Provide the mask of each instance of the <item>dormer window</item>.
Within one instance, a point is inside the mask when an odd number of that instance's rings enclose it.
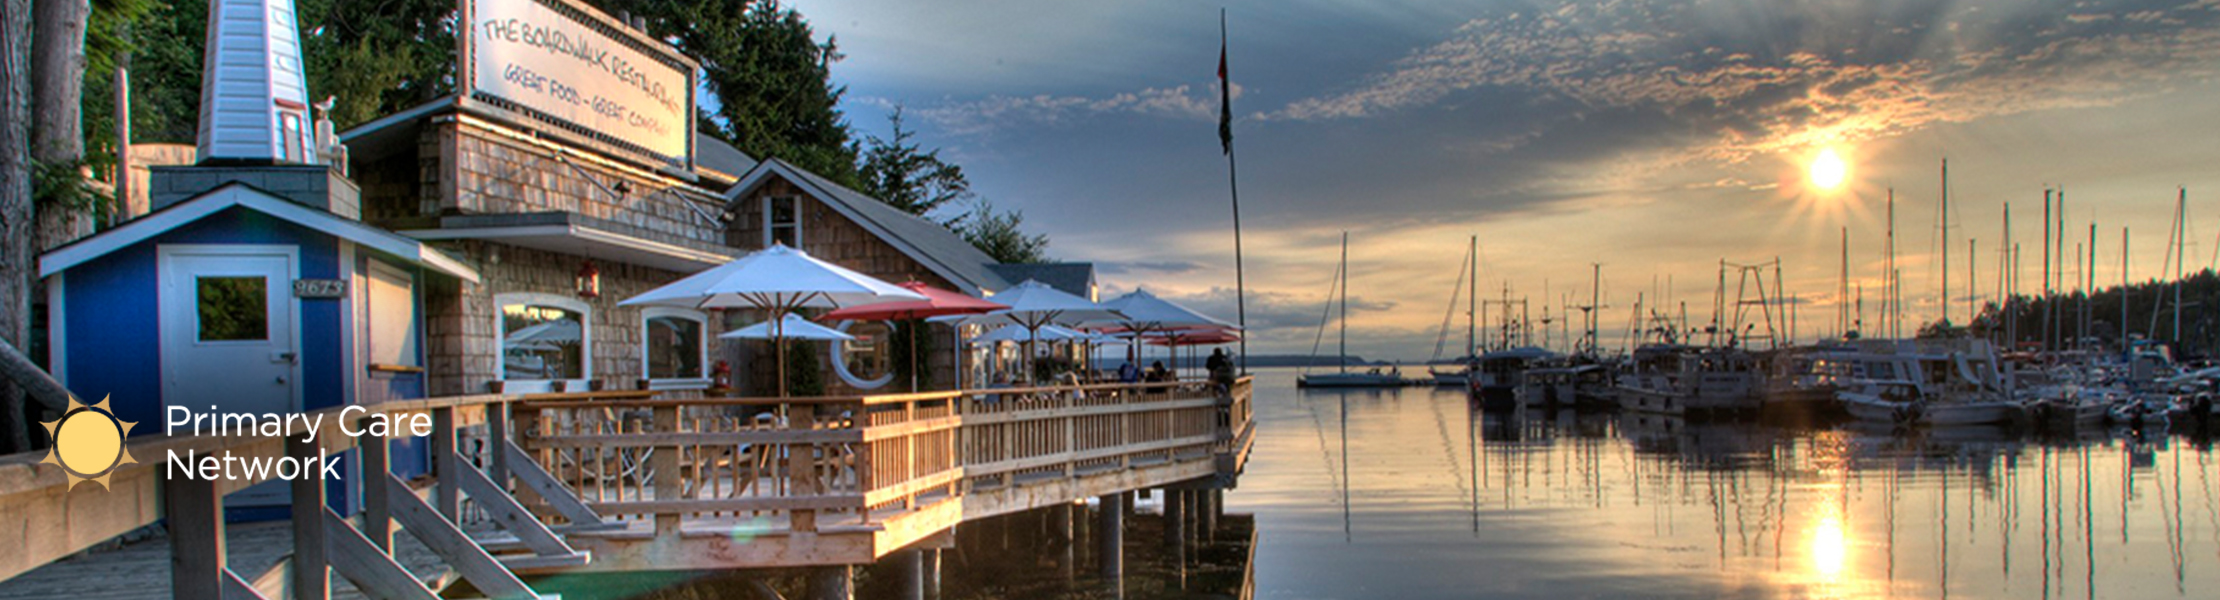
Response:
[[[764,246],[769,247],[774,243],[783,244],[791,248],[800,248],[802,239],[800,202],[798,198],[793,196],[764,197]]]

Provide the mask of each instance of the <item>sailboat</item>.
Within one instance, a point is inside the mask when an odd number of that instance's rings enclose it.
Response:
[[[1347,233],[1343,232],[1341,254],[1335,285],[1338,295],[1328,301],[1338,304],[1340,315],[1333,319],[1321,322],[1321,331],[1330,322],[1338,324],[1337,359],[1337,371],[1333,373],[1304,373],[1298,377],[1298,387],[1336,387],[1340,388],[1399,387],[1406,383],[1399,373],[1392,368],[1384,371],[1376,367],[1364,372],[1349,372],[1346,349],[1347,289]]]
[[[1472,373],[1476,366],[1476,351],[1477,236],[1472,236],[1468,250],[1468,259],[1465,272],[1468,326],[1467,339],[1462,355],[1457,357],[1455,366],[1445,371],[1439,363],[1442,345],[1438,339],[1434,366],[1429,366],[1429,373],[1434,384],[1440,386],[1469,387]],[[1442,337],[1447,337],[1449,320],[1445,317],[1441,333]],[[1450,311],[1454,311],[1457,291],[1453,288]]]

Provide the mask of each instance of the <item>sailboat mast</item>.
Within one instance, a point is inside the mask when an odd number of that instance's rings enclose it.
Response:
[[[1345,230],[1342,237],[1340,262],[1342,266],[1340,270],[1341,276],[1339,306],[1340,316],[1338,320],[1337,351],[1339,358],[1337,362],[1342,373],[1347,373],[1346,337],[1348,274],[1347,262],[1348,234]]]
[[[1477,236],[1473,235],[1470,239],[1470,245],[1468,249],[1470,276],[1468,280],[1468,336],[1465,361],[1469,366],[1472,362],[1470,359],[1478,354],[1476,343],[1477,303]]]
[[[2186,239],[2186,186],[2179,189],[2176,224],[2178,240],[2175,247],[2174,278],[2173,341],[2178,345],[2181,340],[2182,276],[2184,268]]]
[[[1947,158],[1943,158],[1941,165],[1940,225],[1941,247],[1941,300],[1939,319],[1942,323],[1947,324],[1951,305],[1951,299],[1949,293],[1949,251],[1950,247],[1949,230],[1948,181]]]
[[[1887,191],[1886,215],[1887,227],[1885,237],[1884,293],[1882,313],[1883,325],[1891,339],[1900,337],[1896,312],[1899,308],[1896,303],[1897,299],[1894,234],[1894,212],[1893,187]]]
[[[1848,273],[1849,267],[1848,252],[1849,246],[1846,225],[1841,230],[1841,258],[1837,297],[1838,309],[1838,335],[1845,335],[1850,331],[1849,316],[1850,307],[1849,300],[1849,287]]]
[[[2042,305],[2043,318],[2041,322],[2043,347],[2046,351],[2051,349],[2051,307],[2054,303],[2052,299],[2051,254],[2051,222],[2053,211],[2053,190],[2046,188],[2044,198],[2044,224],[2042,288],[2043,307]]]

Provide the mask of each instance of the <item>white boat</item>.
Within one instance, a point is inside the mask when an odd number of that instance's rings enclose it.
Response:
[[[1950,339],[1942,340],[1859,340],[1855,351],[1836,354],[1833,358],[1845,361],[1852,371],[1843,378],[1838,396],[1849,413],[1860,420],[1898,425],[1952,426],[1975,425],[2011,422],[2025,412],[2023,405],[2008,396],[1996,371],[1996,355],[1986,341],[1975,339]]]
[[[1297,387],[1342,388],[1398,387],[1408,383],[1393,366],[1384,372],[1377,367],[1365,372],[1353,373],[1348,371],[1348,358],[1346,352],[1347,282],[1347,233],[1343,232],[1341,257],[1336,276],[1335,287],[1339,292],[1339,296],[1328,301],[1338,301],[1340,308],[1340,317],[1331,321],[1340,324],[1337,344],[1338,368],[1335,373],[1304,373],[1298,376]],[[1328,322],[1321,322],[1321,332]]]
[[[1679,344],[1650,344],[1636,349],[1632,368],[1615,381],[1615,396],[1621,409],[1666,414],[1682,414],[1688,411],[1735,411],[1756,409],[1763,378],[1750,353],[1730,348],[1708,348]]]

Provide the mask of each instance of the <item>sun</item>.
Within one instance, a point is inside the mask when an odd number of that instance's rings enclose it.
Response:
[[[1824,191],[1832,191],[1841,188],[1848,178],[1849,166],[1834,148],[1827,148],[1821,150],[1812,160],[1809,166],[1809,180],[1815,188]]]
[[[107,398],[89,407],[71,398],[63,416],[55,421],[41,423],[53,441],[53,447],[42,463],[53,464],[62,468],[71,486],[88,479],[107,489],[110,472],[117,466],[136,462],[123,443],[135,423],[116,420]]]

